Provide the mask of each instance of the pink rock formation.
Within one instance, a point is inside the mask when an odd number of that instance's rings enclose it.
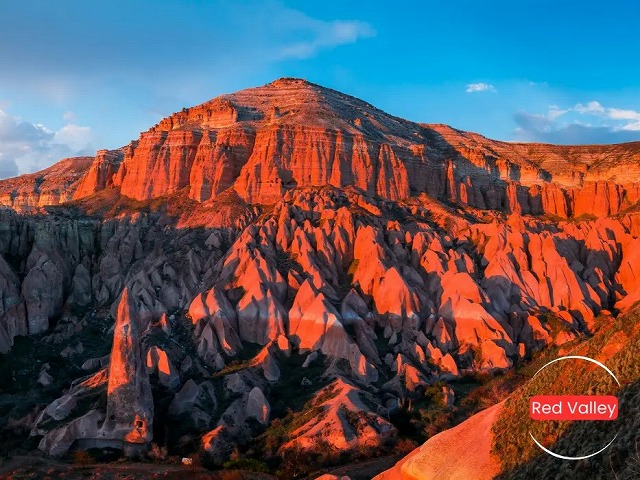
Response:
[[[248,396],[246,410],[246,415],[255,419],[259,422],[264,425],[268,424],[270,417],[270,406],[262,391],[258,387],[254,387],[250,392]]]
[[[42,171],[13,178],[0,180],[0,205],[12,208],[20,212],[29,213],[36,212],[41,207],[60,204],[72,200],[75,191],[89,169],[93,159],[88,156],[64,159]]]
[[[25,278],[22,285],[22,293],[25,300],[27,310],[28,328],[29,333],[34,334],[46,331],[49,327],[49,319],[60,312],[64,299],[63,286],[64,274],[59,265],[46,254],[35,256],[35,263]]]
[[[329,443],[332,447],[344,450],[358,446],[362,448],[378,445],[383,441],[394,436],[396,432],[395,428],[385,419],[375,414],[369,415],[363,413],[368,410],[360,396],[364,394],[369,402],[372,398],[344,379],[338,379],[320,391],[311,402],[320,412],[290,434],[293,438],[282,447],[285,451],[292,448],[299,448],[303,450],[313,450],[316,446],[319,439]]]
[[[601,216],[617,214],[625,205],[638,201],[640,170],[635,166],[640,155],[637,144],[574,147],[518,144],[493,141],[473,133],[459,131],[443,125],[420,125],[393,117],[355,98],[298,79],[281,79],[264,86],[222,96],[198,106],[185,109],[166,118],[127,146],[117,151],[100,150],[89,166],[89,158],[66,160],[37,176],[32,175],[0,182],[0,190],[6,192],[0,203],[24,210],[83,198],[114,186],[124,195],[139,200],[169,196],[185,188],[189,198],[199,202],[211,201],[231,187],[249,203],[276,203],[284,192],[294,187],[332,185],[339,188],[353,186],[386,199],[401,200],[422,192],[469,207],[535,215],[546,214],[562,217],[590,215]]]
[[[129,156],[125,157],[115,178],[114,185],[120,188],[122,194],[137,199],[143,199],[152,198],[173,193],[189,184],[189,175],[195,158],[197,146],[202,138],[202,132],[194,131],[175,130],[170,132],[164,131],[150,132],[142,136]]]
[[[326,354],[342,358],[348,358],[349,339],[342,324],[340,315],[321,292],[316,292],[307,279],[298,291],[289,314],[289,329],[291,338],[294,344],[302,350],[319,350]]]
[[[118,170],[123,158],[123,152],[119,151],[99,150],[90,166],[79,182],[77,187],[73,195],[74,199],[86,197],[106,188],[113,186],[114,176]]]

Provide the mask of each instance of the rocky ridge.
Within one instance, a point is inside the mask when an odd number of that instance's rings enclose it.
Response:
[[[351,186],[389,200],[401,200],[422,193],[463,206],[535,215],[547,214],[564,218],[588,215],[598,216],[615,214],[637,201],[640,151],[639,143],[607,146],[561,146],[499,142],[441,125],[416,124],[387,114],[356,98],[298,79],[280,79],[267,85],[219,97],[196,107],[186,108],[164,119],[124,148],[114,151],[99,151],[90,166],[85,159],[69,159],[35,177],[41,185],[11,179],[0,182],[0,189],[7,192],[0,203],[22,210],[84,198],[110,187],[117,187],[121,194],[137,200],[147,200],[169,196],[178,192],[199,203],[211,201],[231,187],[247,203],[275,203],[288,188],[329,185],[340,188]],[[59,184],[62,178],[65,183],[63,192]],[[66,172],[72,163],[74,174]]]

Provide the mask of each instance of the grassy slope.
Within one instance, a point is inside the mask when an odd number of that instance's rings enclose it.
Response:
[[[559,352],[557,356],[568,355],[583,355],[598,359],[606,364],[621,381],[623,388],[619,390],[611,378],[599,368],[580,361],[564,361],[547,368],[508,398],[501,415],[493,428],[495,436],[493,452],[500,460],[505,473],[500,478],[582,478],[587,479],[604,478],[638,478],[628,475],[634,467],[633,456],[637,454],[635,438],[640,424],[640,307],[599,329],[593,337],[567,351]],[[572,393],[579,394],[618,394],[620,402],[620,415],[618,420],[611,422],[536,422],[527,417],[528,400],[531,395]],[[552,450],[565,455],[586,455],[606,445],[616,432],[620,434],[609,450],[591,459],[575,462],[558,460],[544,453],[530,440],[529,431]]]

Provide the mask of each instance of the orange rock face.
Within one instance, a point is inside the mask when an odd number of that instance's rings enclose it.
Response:
[[[212,289],[196,297],[192,302],[189,308],[189,314],[196,327],[195,335],[199,338],[198,351],[201,356],[215,363],[220,361],[219,355],[223,353],[234,356],[241,348],[241,343],[238,333],[237,315],[233,307],[229,302],[223,292],[217,289]]]
[[[501,470],[499,459],[495,458],[491,453],[493,435],[491,431],[492,426],[501,412],[502,404],[498,404],[475,415],[466,421],[451,429],[435,436],[397,463],[393,468],[382,473],[373,480],[434,480],[439,478],[456,479],[474,478],[480,480],[489,480],[494,478]]]
[[[141,340],[141,329],[135,304],[135,300],[130,297],[129,291],[125,289],[122,294],[118,307],[109,370],[106,417],[100,434],[103,438],[121,440],[130,443],[145,443],[150,441],[152,437],[153,409],[153,401],[149,380],[145,366],[145,357],[140,344]]]
[[[42,207],[50,205],[57,205],[72,200],[75,190],[83,181],[84,177],[87,173],[92,162],[90,156],[65,159],[42,171],[0,181],[0,206],[9,207],[19,212],[28,213],[35,213]]]
[[[640,171],[635,166],[640,156],[638,145],[568,147],[516,144],[493,141],[476,134],[459,131],[443,125],[420,125],[393,117],[358,99],[301,80],[282,79],[264,86],[222,96],[198,106],[184,109],[166,118],[125,147],[115,151],[99,151],[89,167],[84,159],[81,168],[74,167],[74,181],[69,181],[70,171],[61,165],[38,181],[35,190],[29,190],[26,184],[10,192],[15,180],[0,181],[0,189],[7,192],[0,203],[24,210],[86,197],[114,186],[125,196],[138,200],[146,200],[182,192],[198,203],[210,201],[232,187],[247,203],[276,203],[285,191],[295,187],[330,185],[340,188],[352,186],[390,200],[405,199],[424,192],[435,198],[475,208],[536,215],[545,214],[561,217],[604,216],[616,214],[626,205],[637,200]],[[65,176],[65,184],[53,179]]]
[[[94,160],[89,168],[80,181],[73,195],[74,199],[86,197],[106,188],[113,186],[113,178],[118,169],[124,154],[120,151],[99,150]]]

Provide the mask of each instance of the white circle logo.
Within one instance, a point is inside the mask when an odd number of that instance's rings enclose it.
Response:
[[[535,420],[615,420],[618,415],[618,402],[615,396],[541,396],[530,397],[530,417]],[[590,357],[571,355],[554,359],[543,366],[533,375],[532,380],[545,368],[557,362],[568,360],[580,360],[590,362],[605,370],[615,381],[617,385],[622,386],[614,373],[604,364]],[[546,453],[560,459],[576,461],[590,458],[604,451],[614,442],[618,435],[617,433],[606,446],[595,452],[582,456],[567,456],[556,453],[542,445],[531,432],[528,432],[535,444]]]

